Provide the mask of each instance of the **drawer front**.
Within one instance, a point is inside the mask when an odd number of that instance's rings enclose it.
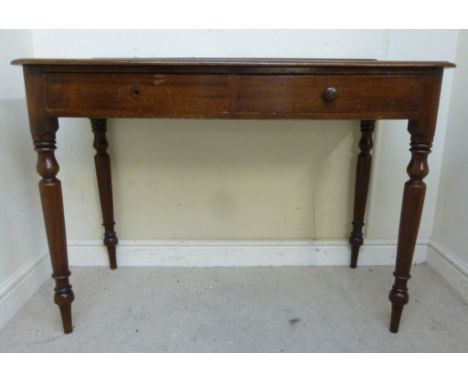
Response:
[[[251,113],[307,114],[338,113],[356,114],[367,113],[384,115],[394,113],[404,114],[417,112],[420,108],[423,94],[423,81],[420,76],[374,75],[365,76],[355,75],[349,75],[291,76],[287,75],[267,76],[247,76],[239,76],[237,111]]]
[[[425,81],[422,76],[412,75],[245,75],[205,74],[152,74],[110,73],[47,73],[46,78],[46,108],[50,114],[60,116],[104,117],[157,117],[180,118],[248,118],[287,119],[291,118],[346,119],[414,118],[421,108]]]
[[[63,115],[92,116],[96,115],[107,116],[129,116],[182,117],[212,116],[228,113],[230,100],[227,75],[178,75],[150,74],[72,73],[48,73],[46,80],[46,105],[48,110]]]

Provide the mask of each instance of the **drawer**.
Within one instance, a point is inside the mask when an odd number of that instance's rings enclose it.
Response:
[[[284,75],[245,75],[238,78],[237,112],[275,114],[311,114],[346,113],[350,115],[358,115],[362,113],[371,113],[381,115],[394,113],[403,114],[409,114],[419,111],[421,105],[423,93],[423,77],[410,75],[368,75],[364,76],[356,75],[300,75],[296,76]]]
[[[48,73],[46,79],[46,106],[48,111],[57,114],[67,116],[129,116],[182,117],[213,116],[228,113],[230,100],[227,75],[130,74],[94,73]]]
[[[424,85],[423,77],[415,75],[306,75],[188,74],[114,73],[81,73],[47,73],[45,89],[47,111],[54,116],[112,117],[216,118],[265,118],[269,119],[292,118],[353,119],[406,118],[415,117],[421,108]]]

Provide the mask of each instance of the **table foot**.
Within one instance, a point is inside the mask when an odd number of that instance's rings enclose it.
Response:
[[[350,237],[351,251],[351,258],[350,267],[354,269],[357,267],[357,263],[359,252],[360,246],[362,245],[363,241],[362,239],[360,244],[353,244],[353,242],[351,242],[351,238]]]
[[[403,305],[392,304],[391,318],[390,327],[390,332],[394,333],[398,333],[401,318],[403,310]]]
[[[69,305],[63,305],[59,306],[63,327],[64,332],[65,334],[69,334],[73,332],[72,320],[71,305],[72,304],[67,304]]]

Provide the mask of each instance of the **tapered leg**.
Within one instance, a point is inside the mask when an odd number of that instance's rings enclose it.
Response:
[[[363,244],[363,233],[364,219],[367,199],[370,176],[372,158],[371,151],[373,147],[373,135],[375,127],[375,121],[371,120],[363,120],[361,123],[361,137],[359,143],[360,153],[358,157],[356,176],[355,192],[354,201],[353,228],[349,240],[351,247],[351,268],[356,268],[360,246]]]
[[[414,252],[423,208],[426,186],[423,180],[429,171],[427,160],[428,154],[430,153],[432,144],[432,137],[416,136],[417,121],[410,121],[409,128],[411,135],[411,159],[407,168],[407,172],[410,179],[405,183],[400,221],[396,265],[394,274],[395,280],[389,295],[389,298],[392,303],[392,310],[390,327],[390,331],[394,333],[398,332],[401,317],[404,305],[408,303],[409,299],[407,284],[410,277],[410,270]]]
[[[39,141],[34,141],[34,145],[38,155],[37,171],[42,178],[39,183],[40,194],[49,248],[53,271],[53,277],[56,283],[54,301],[59,306],[64,330],[65,333],[71,333],[73,329],[72,327],[71,304],[74,299],[74,295],[69,282],[70,273],[68,264],[66,236],[61,185],[60,181],[55,177],[59,170],[59,166],[55,158],[54,152],[56,148],[55,143],[55,132],[57,124],[57,120],[50,120],[51,128],[50,134]]]
[[[110,158],[107,152],[108,144],[106,137],[106,132],[107,128],[105,119],[91,119],[92,129],[94,136],[94,147],[96,151],[95,160],[95,164],[99,193],[104,226],[105,232],[103,241],[107,248],[111,269],[117,269],[116,254],[116,247],[118,243],[118,239],[114,230],[114,224],[112,186],[111,177]]]

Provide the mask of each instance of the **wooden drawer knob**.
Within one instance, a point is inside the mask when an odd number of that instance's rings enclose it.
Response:
[[[338,92],[336,88],[334,87],[329,87],[325,89],[322,94],[323,99],[328,103],[330,103],[334,101],[338,96]]]

